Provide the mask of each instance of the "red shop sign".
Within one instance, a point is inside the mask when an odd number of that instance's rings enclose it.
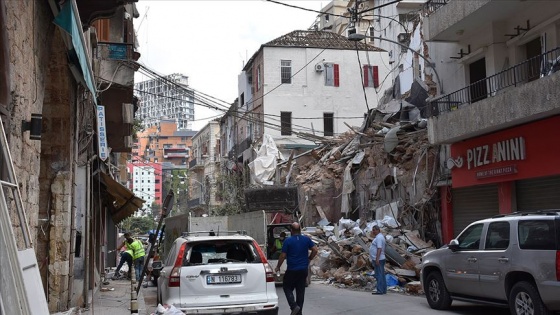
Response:
[[[447,167],[451,168],[453,187],[462,187],[554,175],[560,174],[560,115],[550,118],[504,130],[483,136],[451,144],[451,157],[447,162]]]

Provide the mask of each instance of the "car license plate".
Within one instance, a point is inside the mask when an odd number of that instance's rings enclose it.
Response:
[[[224,284],[241,283],[241,275],[208,275],[207,278],[207,284]]]

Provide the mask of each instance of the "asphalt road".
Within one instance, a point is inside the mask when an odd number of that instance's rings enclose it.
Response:
[[[365,291],[340,288],[314,280],[312,284],[307,288],[303,314],[308,315],[338,315],[342,314],[349,315],[390,314],[398,315],[403,314],[426,315],[445,315],[449,314],[472,315],[486,314],[501,315],[509,315],[509,309],[459,302],[453,302],[451,310],[445,311],[437,311],[430,308],[424,296],[413,296],[402,293],[390,292],[386,295],[378,296]],[[156,288],[151,286],[147,288],[142,288],[146,307],[145,314],[149,314],[156,310]],[[279,300],[280,315],[286,315],[290,313],[282,287],[280,286],[276,288]]]
[[[453,302],[451,310],[447,311],[437,311],[430,308],[426,300],[424,295],[418,296],[413,296],[402,293],[390,292],[385,295],[372,295],[371,292],[341,288],[326,284],[321,281],[315,281],[306,289],[306,296],[303,311],[302,313],[306,315],[341,315],[339,314],[351,315],[388,314],[401,315],[399,314],[430,315],[439,314],[443,315],[452,314],[475,315],[483,314],[504,315],[510,314],[508,309],[478,305],[459,302]],[[280,315],[289,314],[289,307],[286,301],[282,287],[277,287],[277,293],[279,297]]]

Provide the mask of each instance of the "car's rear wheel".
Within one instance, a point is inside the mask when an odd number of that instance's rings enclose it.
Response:
[[[515,315],[548,315],[553,314],[546,307],[542,301],[536,287],[531,282],[521,281],[514,285],[510,293],[509,298],[510,312]]]
[[[452,301],[451,297],[445,285],[442,275],[438,271],[433,271],[427,275],[426,279],[425,292],[428,303],[431,308],[441,310],[447,309],[451,306]]]

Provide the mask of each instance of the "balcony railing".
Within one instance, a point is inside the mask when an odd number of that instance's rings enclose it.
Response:
[[[495,96],[499,92],[513,86],[517,86],[540,78],[551,74],[560,69],[560,46],[545,53],[529,59],[512,67],[479,81],[459,90],[430,101],[428,108],[430,117],[437,116],[441,113],[455,110],[465,105],[474,103],[489,97]]]
[[[429,0],[424,4],[423,9],[423,14],[424,16],[428,16],[436,11],[440,8],[445,5],[450,1],[448,0]]]

